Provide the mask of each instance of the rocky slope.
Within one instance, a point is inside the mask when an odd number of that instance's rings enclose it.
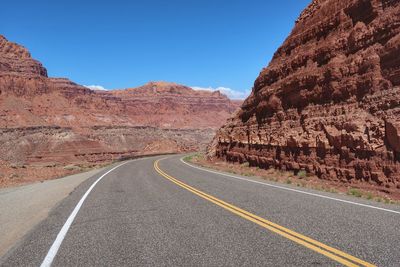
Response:
[[[266,168],[272,167],[294,171],[305,170],[329,181],[392,192],[400,190],[400,0],[314,0],[301,14],[289,36],[275,54],[268,67],[262,70],[255,82],[251,95],[247,98],[241,108],[229,122],[219,130],[209,150],[210,155],[236,162],[248,161],[250,164]]]
[[[211,140],[215,132],[239,105],[218,92],[196,91],[188,87],[172,83],[152,82],[138,88],[108,91],[94,91],[63,78],[49,78],[46,70],[41,63],[33,59],[27,49],[6,39],[0,35],[0,186],[10,184],[62,175],[97,165],[107,163],[113,160],[142,154],[190,151],[201,149]]]

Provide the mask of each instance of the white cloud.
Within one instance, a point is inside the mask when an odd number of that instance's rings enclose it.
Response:
[[[107,89],[100,85],[85,85],[83,86],[92,90],[103,90],[101,91],[107,90]]]
[[[226,95],[231,99],[245,99],[250,93],[250,91],[246,90],[247,91],[242,91],[234,90],[230,88],[224,87],[219,87],[215,88],[211,87],[199,87],[193,86],[192,89],[196,90],[215,91],[219,91],[224,94]]]

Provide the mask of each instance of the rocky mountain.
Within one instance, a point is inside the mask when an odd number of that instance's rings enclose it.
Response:
[[[141,87],[121,90],[99,91],[86,88],[64,78],[49,78],[46,70],[41,63],[33,59],[27,49],[17,44],[10,42],[0,34],[0,185],[17,183],[62,175],[89,167],[110,162],[116,159],[143,154],[190,151],[201,149],[211,140],[215,132],[240,105],[237,101],[232,101],[218,92],[196,91],[186,86],[163,82],[151,82]]]
[[[229,161],[240,162],[248,161],[252,165],[268,168],[272,167],[297,171],[304,170],[327,180],[390,192],[400,190],[400,0],[314,0],[301,14],[291,33],[276,52],[268,67],[263,69],[256,80],[251,94],[233,118],[219,130],[209,150],[209,154]]]

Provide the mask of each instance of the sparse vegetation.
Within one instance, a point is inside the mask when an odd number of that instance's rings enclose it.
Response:
[[[322,181],[316,177],[311,173],[306,172],[305,170],[300,170],[296,175],[294,172],[277,169],[270,167],[266,169],[254,166],[250,166],[249,162],[244,162],[240,164],[234,163],[229,163],[221,161],[214,162],[210,162],[206,160],[204,155],[199,153],[186,156],[184,160],[199,164],[199,165],[224,171],[229,173],[242,175],[247,177],[256,176],[260,177],[271,182],[284,183],[289,185],[293,184],[294,186],[313,189],[330,193],[347,193],[347,194],[355,197],[364,198],[368,200],[374,200],[378,202],[391,203],[400,203],[400,202],[395,202],[389,198],[382,196],[382,194],[366,191],[356,188],[347,189],[343,187],[335,187],[335,184],[332,184],[326,181]]]
[[[199,159],[203,159],[204,157],[203,155],[199,153],[194,153],[196,154],[192,154],[187,156],[183,158],[184,161],[189,162],[198,161]]]
[[[306,171],[302,170],[301,170],[297,173],[297,177],[300,177],[298,178],[303,179],[307,177],[307,175]]]
[[[64,167],[62,168],[69,171],[71,171],[81,170],[81,167],[74,165],[70,164],[72,165],[68,165]]]
[[[349,188],[348,194],[351,195],[358,197],[362,197],[363,194],[357,189],[355,188],[351,188],[350,190]]]
[[[352,195],[356,197],[364,198],[369,200],[373,200],[379,202],[383,202],[386,204],[396,204],[399,202],[394,201],[389,198],[385,197],[382,197],[375,195],[371,192],[365,192],[356,188],[351,188],[347,193],[348,195]]]
[[[249,167],[249,162],[245,162],[240,165],[243,167]]]
[[[183,158],[183,160],[187,162],[193,161],[192,160],[194,156],[195,155],[189,155]]]

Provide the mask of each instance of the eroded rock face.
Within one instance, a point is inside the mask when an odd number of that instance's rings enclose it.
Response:
[[[239,112],[224,126],[219,130],[209,150],[210,155],[220,157],[230,161],[248,161],[252,164],[266,168],[273,167],[298,171],[302,169],[315,174],[322,178],[340,182],[361,184],[397,191],[400,187],[400,155],[399,151],[400,115],[400,0],[314,0],[301,14],[292,32],[275,54],[268,67],[262,70],[255,82],[251,95],[246,99]]]
[[[103,91],[95,91],[79,85],[65,78],[48,78],[46,69],[37,61],[33,59],[27,49],[17,44],[10,42],[0,34],[0,127],[25,127],[43,125],[47,126],[76,127],[85,127],[102,125],[149,126],[168,128],[200,128],[218,128],[241,103],[229,99],[224,95],[218,92],[196,91],[186,86],[173,83],[161,82],[152,82],[140,87],[121,90]]]
[[[218,92],[196,91],[188,87],[172,83],[152,82],[138,88],[108,91],[95,91],[79,85],[65,78],[48,78],[46,70],[38,61],[34,60],[24,47],[10,42],[0,35],[0,186],[21,181],[30,181],[37,178],[43,179],[65,174],[68,169],[97,165],[121,158],[150,153],[180,152],[200,150],[211,140],[215,132],[241,103],[232,101]]]
[[[4,37],[0,35],[0,73],[5,74],[5,73],[12,74],[17,74],[25,77],[36,76],[42,76],[47,77],[47,70],[43,67],[41,63],[31,58],[29,51],[25,48],[17,44],[10,42]]]

